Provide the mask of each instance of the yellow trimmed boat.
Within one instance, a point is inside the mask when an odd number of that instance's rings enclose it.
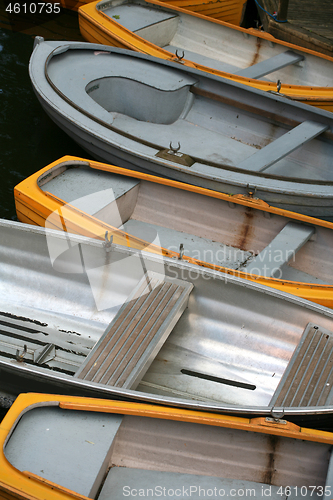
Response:
[[[18,219],[22,222],[38,225],[104,240],[106,231],[116,244],[157,252],[167,256],[258,282],[333,308],[333,273],[331,263],[333,259],[333,224],[329,222],[273,207],[258,199],[250,191],[248,196],[227,194],[94,161],[65,156],[52,163],[15,186],[14,193]]]
[[[163,3],[181,8],[193,12],[229,23],[235,25],[240,26],[244,17],[247,0],[162,0]]]
[[[244,418],[143,404],[78,397],[28,393],[19,395],[0,425],[0,497],[5,500],[59,500],[80,499],[117,500],[127,496],[183,498],[189,496],[194,500],[207,496],[211,498],[252,496],[257,500],[288,498],[294,500],[300,497],[310,499],[330,498],[333,484],[332,432],[308,429],[283,420],[268,418]]]
[[[209,19],[200,12],[190,12],[175,5],[170,6],[156,0],[104,0],[91,2],[79,8],[79,22],[81,34],[87,41],[126,48],[165,59],[174,61],[253,87],[270,92],[277,92],[294,100],[309,104],[333,112],[333,89],[332,85],[333,65],[333,58],[308,49],[275,39],[269,34],[253,29],[245,29],[215,19]]]
[[[206,16],[239,26],[243,21],[247,0],[166,0],[165,3],[188,10],[192,12],[196,12]],[[91,0],[58,0],[50,0],[54,3],[60,3],[61,7],[64,8],[76,11],[82,6],[93,1]]]

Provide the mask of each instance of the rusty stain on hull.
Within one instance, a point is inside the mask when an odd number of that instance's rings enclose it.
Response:
[[[239,233],[239,239],[236,245],[239,249],[246,251],[249,249],[249,240],[252,238],[253,234],[253,227],[252,222],[254,215],[253,211],[251,207],[246,207],[245,216],[245,218],[242,226]]]
[[[257,63],[259,58],[260,51],[262,40],[262,39],[257,37],[256,42],[256,50],[254,54],[253,58],[250,64],[250,66],[251,66]]]
[[[265,484],[272,485],[275,471],[274,465],[275,461],[276,450],[279,439],[279,437],[277,436],[271,435],[267,438],[269,438],[269,443],[271,451],[268,454],[268,460],[266,470],[264,471],[264,475],[262,481]]]

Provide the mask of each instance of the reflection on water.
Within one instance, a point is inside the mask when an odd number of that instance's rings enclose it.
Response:
[[[5,12],[5,3],[1,2],[0,21],[0,66],[1,70],[0,101],[0,217],[8,219],[16,219],[13,192],[14,186],[25,178],[61,156],[68,154],[87,157],[86,153],[78,146],[49,119],[42,109],[33,92],[28,73],[28,65],[33,45],[34,35],[41,35],[46,39],[73,40],[83,40],[78,29],[77,13],[62,9],[60,14],[52,19],[46,14],[39,16],[34,23],[30,15],[17,22]]]

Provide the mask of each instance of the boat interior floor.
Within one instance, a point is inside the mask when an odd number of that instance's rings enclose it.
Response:
[[[157,149],[169,148],[169,144],[176,146],[180,142],[180,152],[194,159],[194,165],[182,165],[183,170],[202,172],[216,176],[219,168],[241,169],[250,173],[253,169],[252,160],[256,161],[256,154],[272,143],[272,138],[268,139],[267,130],[260,132],[260,127],[256,128],[256,133],[252,134],[245,116],[240,116],[238,125],[233,130],[233,125],[228,129],[227,123],[221,120],[214,111],[215,103],[205,103],[206,109],[201,109],[202,104],[196,98],[196,105],[189,109],[187,115],[170,124],[149,123],[148,121],[139,121],[132,117],[121,113],[112,113],[113,117],[112,125],[117,129],[149,143],[154,144]],[[324,143],[318,145],[310,141],[289,154],[277,159],[264,172],[279,177],[296,177],[300,179],[325,180],[333,181],[333,171],[329,167],[329,163],[324,160],[318,169],[318,164],[312,161],[318,150],[326,151],[330,146]],[[281,128],[275,132],[274,142],[281,137],[288,131]],[[224,170],[224,177],[229,178],[228,170]],[[211,162],[214,166],[205,165],[204,162]],[[169,138],[162,144],[161,138]],[[251,156],[251,162],[248,161]]]
[[[309,54],[292,50],[287,47],[245,32],[241,32],[213,23],[206,22],[188,14],[169,11],[159,6],[148,4],[143,1],[134,0],[124,2],[99,2],[97,9],[114,21],[116,19],[119,24],[145,40],[165,49],[195,63],[217,70],[240,75],[249,78],[257,78],[273,82],[280,80],[295,85],[330,86],[330,76],[329,63]]]
[[[224,234],[208,237],[207,228],[211,223],[212,215],[211,210],[223,210],[217,222],[223,226],[223,216],[227,207],[204,207],[207,212],[206,218],[203,219],[203,227],[193,227],[193,232],[187,231],[188,225],[186,218],[186,211],[192,217],[193,211],[184,199],[184,217],[182,207],[176,212],[169,207],[171,202],[166,193],[165,210],[171,214],[164,225],[157,223],[162,216],[153,218],[152,212],[157,211],[152,199],[162,200],[160,191],[155,192],[152,185],[147,184],[147,193],[140,196],[137,191],[144,194],[142,181],[82,166],[78,168],[69,168],[40,186],[42,190],[50,192],[71,205],[106,223],[123,230],[132,235],[172,251],[179,252],[181,243],[184,249],[184,255],[212,264],[238,270],[246,271],[270,277],[275,271],[270,272],[263,257],[266,253],[267,264],[272,266],[273,256],[278,256],[286,246],[285,240],[277,238],[275,246],[267,245],[253,263],[253,249],[240,248],[223,241]],[[276,257],[273,263],[277,276],[287,280],[326,285],[333,283],[325,272],[318,276],[311,272],[311,266],[306,268],[298,267],[297,253],[298,249],[297,245],[289,248],[290,262],[278,262]],[[284,237],[289,242],[294,241],[297,227],[289,223],[290,228],[283,229],[286,233]],[[305,248],[312,231],[305,236],[301,235],[299,245]],[[233,231],[242,231],[241,222],[236,222]],[[115,205],[111,200],[117,200]],[[177,191],[175,202],[179,194]],[[239,230],[236,224],[240,224]],[[250,262],[251,268],[247,267]],[[145,207],[149,208],[146,212]]]
[[[189,50],[190,42],[177,34],[177,28],[180,21],[179,15],[160,10],[151,6],[144,6],[139,4],[139,2],[129,2],[122,5],[107,6],[102,8],[102,12],[113,20],[115,19],[123,26],[137,35],[172,53],[181,55],[184,50],[184,58],[199,64],[220,71],[232,73],[238,73],[242,68],[230,62],[231,58],[227,53],[219,52],[210,47],[211,41],[207,41],[210,37],[205,37],[205,42],[192,40],[191,47],[197,46],[197,51]],[[179,46],[173,45],[177,39]],[[205,36],[200,34],[197,39]],[[207,53],[211,53],[213,57],[208,56]],[[273,68],[275,71],[279,68]],[[228,62],[224,60],[228,58]],[[130,10],[128,7],[130,3]]]
[[[219,71],[235,74],[240,71],[240,68],[232,64],[225,62],[219,60],[190,50],[186,46],[186,50],[179,46],[171,45],[169,44],[162,47],[163,49],[168,51],[174,54],[183,55],[184,52],[184,58],[193,62],[197,64],[205,66],[213,69]],[[261,79],[266,80],[266,77]]]
[[[176,492],[171,497],[181,496],[178,491],[197,500],[205,493],[216,490],[232,497],[234,491],[251,492],[251,497],[260,500],[266,495],[275,500],[281,499],[282,486],[293,485],[287,498],[291,500],[297,500],[297,487],[302,487],[303,496],[306,500],[321,498],[320,489],[331,486],[332,476],[331,446],[327,443],[313,442],[230,428],[145,417],[61,408],[57,406],[47,406],[31,409],[22,416],[4,448],[5,457],[17,470],[30,472],[78,493],[97,500],[121,499],[132,492],[133,496],[139,492],[143,496],[152,496],[153,492]],[[274,454],[274,472],[268,476],[269,459]],[[275,448],[272,453],[272,441],[274,437]]]
[[[295,308],[293,302],[281,298],[280,308],[270,294],[255,290],[249,294],[246,285],[226,283],[220,278],[207,280],[195,269],[182,270],[179,279],[173,276],[175,269],[167,269],[168,275],[145,270],[140,259],[119,259],[119,253],[110,252],[106,271],[104,251],[101,265],[89,270],[89,281],[84,276],[69,280],[57,275],[58,288],[28,294],[27,290],[40,287],[40,272],[20,274],[20,282],[1,291],[1,317],[0,346],[1,358],[17,368],[32,368],[35,377],[51,376],[52,372],[66,378],[66,382],[75,385],[75,381],[98,382],[101,390],[120,388],[197,400],[222,402],[246,406],[267,406],[272,399],[294,380],[298,389],[292,366],[300,367],[309,384],[296,391],[300,406],[321,402],[323,406],[332,404],[332,374],[329,363],[333,342],[333,333],[310,322],[304,331],[295,322]],[[299,343],[312,345],[316,355],[315,360],[302,351],[295,361],[293,354]],[[321,312],[311,311],[311,319],[324,323]],[[301,324],[308,321],[309,313],[306,309]],[[41,259],[36,259],[35,266],[41,267]]]
[[[195,78],[189,73],[158,65],[152,70],[152,62],[134,58],[129,65],[127,57],[105,51],[69,51],[50,59],[46,73],[56,89],[66,95],[72,105],[78,106],[91,119],[112,128],[113,133],[124,135],[124,142],[129,141],[131,150],[145,148],[146,154],[157,156],[162,152],[180,144],[179,152],[193,160],[188,164],[172,166],[183,172],[223,179],[227,182],[242,182],[243,175],[253,172],[260,177],[269,175],[284,181],[291,178],[314,182],[318,180],[328,182],[333,181],[330,141],[318,138],[329,126],[308,119],[290,130],[284,125],[273,125],[264,117],[255,112],[259,104],[253,106],[253,112],[247,110],[248,104],[236,106],[228,102],[219,102],[220,94],[215,100],[214,93],[206,93],[205,88],[212,88],[212,82],[205,79],[202,90],[200,77]],[[74,66],[77,74],[83,74],[84,78],[69,78]],[[167,165],[174,165],[174,158],[164,159]]]

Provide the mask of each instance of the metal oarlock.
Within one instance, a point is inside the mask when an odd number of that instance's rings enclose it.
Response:
[[[111,250],[111,246],[113,241],[113,235],[110,236],[110,241],[108,238],[108,231],[106,231],[105,234],[105,242],[104,240],[103,245],[106,250],[106,252],[109,252]]]

